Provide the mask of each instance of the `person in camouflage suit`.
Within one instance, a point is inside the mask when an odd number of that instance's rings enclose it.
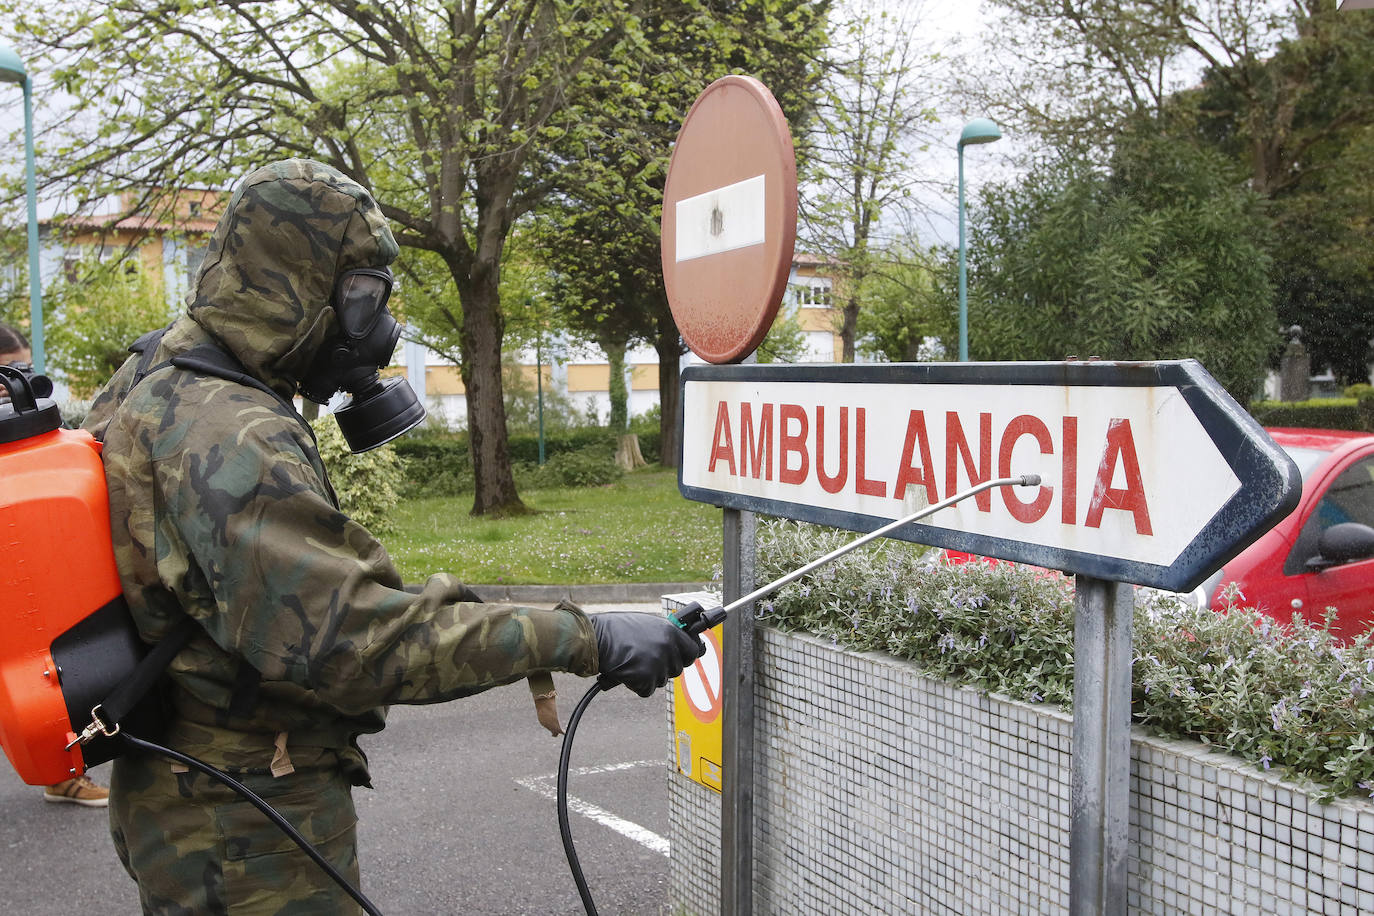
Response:
[[[139,356],[131,357],[100,393],[84,426],[103,441],[115,555],[131,613],[145,642],[156,643],[188,614],[201,628],[169,666],[173,715],[164,744],[230,772],[273,804],[356,884],[358,876],[352,787],[370,783],[357,735],[382,730],[387,704],[442,702],[535,675],[561,670],[627,685],[645,697],[705,651],[700,641],[653,614],[587,614],[566,605],[552,610],[485,604],[451,575],[432,575],[423,586],[404,588],[383,545],[339,510],[309,428],[289,403],[318,353],[340,333],[331,299],[337,279],[350,269],[384,267],[399,254],[393,237],[369,192],[330,167],[306,160],[286,160],[257,169],[237,187],[211,241],[183,314],[161,336],[145,379],[135,383]],[[157,757],[127,754],[113,763],[110,826],[120,859],[138,885],[145,913],[329,914],[358,912],[358,906],[250,804],[206,777]],[[208,343],[233,356],[246,372],[280,395],[168,364],[171,358]]]

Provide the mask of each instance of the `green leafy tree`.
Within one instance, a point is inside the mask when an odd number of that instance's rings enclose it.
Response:
[[[631,340],[650,341],[658,357],[660,401],[672,415],[660,425],[661,434],[668,437],[662,454],[665,461],[676,455],[676,409],[678,362],[684,349],[668,305],[662,282],[656,213],[661,210],[662,178],[658,177],[657,197],[651,187],[624,188],[629,200],[640,202],[646,210],[622,209],[610,199],[590,195],[564,200],[561,208],[550,212],[541,231],[546,259],[552,271],[550,301],[561,322],[579,336],[598,342],[611,363],[613,354],[623,355]]]
[[[539,231],[551,277],[549,304],[558,321],[584,340],[594,341],[608,359],[609,428],[618,432],[624,431],[628,418],[628,390],[625,383],[625,355],[632,340],[654,340],[658,334],[653,319],[660,304],[665,315],[668,310],[656,259],[635,261],[648,253],[633,246],[637,231],[648,232],[642,213],[607,219],[605,208],[570,199],[560,202],[563,206],[551,209]],[[670,346],[672,361],[675,365],[681,352],[675,329]]]
[[[49,356],[49,369],[64,380],[77,398],[90,398],[129,356],[128,345],[142,334],[167,324],[172,315],[161,280],[148,272],[137,257],[102,262],[93,256],[81,261],[71,276],[65,276],[45,290],[45,310],[55,317],[45,323],[45,341]]]
[[[1235,165],[1215,152],[1161,137],[1150,126],[1119,140],[1110,173],[1087,164],[1036,171],[1014,189],[987,188],[973,226],[969,348],[975,359],[1063,359],[1070,356],[1115,359],[1197,358],[1242,404],[1254,394],[1267,355],[1277,340],[1267,245],[1258,196],[1239,181]]]
[[[27,235],[22,226],[19,230],[0,231],[0,264],[3,268],[0,272],[0,321],[19,330],[26,335],[30,335],[31,309],[28,284]]]
[[[886,252],[866,281],[861,294],[862,305],[858,318],[859,352],[893,362],[928,361],[950,351],[939,342],[953,339],[957,333],[956,316],[950,305],[956,295],[943,269],[950,261],[951,253],[905,245]]]
[[[1267,206],[1261,218],[1273,222],[1273,283],[1280,322],[1301,325],[1315,365],[1328,365],[1346,382],[1364,378],[1368,371],[1368,342],[1374,331],[1374,257],[1368,242],[1374,211],[1367,179],[1374,112],[1374,17],[1338,8],[1331,0],[1237,3],[1222,0],[1069,0],[1051,5],[1034,0],[990,0],[1008,18],[1000,60],[1013,62],[995,79],[979,68],[974,95],[981,107],[1022,131],[1035,134],[1063,152],[1109,156],[1116,136],[1141,115],[1159,116],[1158,128],[1182,139],[1200,139],[1234,158]]]
[[[562,194],[548,198],[541,231],[547,262],[556,276],[553,301],[569,326],[589,339],[606,341],[611,348],[641,340],[653,346],[658,357],[661,461],[675,465],[678,451],[677,407],[680,356],[686,351],[669,308],[662,280],[660,238],[663,187],[674,140],[692,101],[715,79],[733,72],[756,76],[775,94],[796,136],[802,136],[813,106],[813,93],[827,36],[825,20],[830,0],[704,0],[699,4],[665,7],[662,15],[642,19],[644,41],[654,50],[631,82],[604,87],[607,108],[632,114],[612,124],[602,119],[603,133],[581,132],[572,160],[577,166],[577,180],[565,184]],[[594,120],[600,113],[590,109],[585,116]]]
[[[989,0],[988,7],[1001,18],[990,32],[990,50],[970,65],[965,90],[972,103],[1020,135],[1035,134],[1058,150],[1087,155],[1110,153],[1110,139],[1140,116],[1159,116],[1173,95],[1195,83],[1199,70],[1247,66],[1273,52],[1308,7],[1335,6],[1325,0],[1300,0],[1288,4],[1223,0],[1036,0]]]
[[[29,4],[0,0],[7,38],[66,95],[67,116],[55,120],[45,139],[45,191],[91,201],[131,187],[146,190],[138,212],[157,215],[159,190],[190,184],[221,186],[253,164],[286,155],[310,156],[331,163],[372,189],[403,247],[429,252],[449,273],[460,307],[446,311],[461,352],[475,481],[473,514],[523,512],[510,467],[502,394],[501,360],[505,319],[500,296],[501,261],[513,227],[553,189],[558,169],[575,159],[581,137],[602,135],[620,112],[606,103],[650,93],[643,81],[643,17],[691,18],[695,5],[616,0],[593,6],[568,0],[521,0],[487,5],[406,1],[378,4],[342,0],[241,3],[195,0],[176,3]]]
[[[806,338],[799,321],[799,308],[796,304],[785,302],[780,308],[767,334],[756,350],[757,362],[762,363],[791,363],[798,362],[806,352]]]
[[[1247,60],[1209,69],[1200,88],[1181,95],[1176,104],[1194,120],[1196,134],[1245,165],[1253,187],[1268,200],[1267,214],[1274,224],[1274,273],[1279,321],[1285,326],[1299,324],[1315,365],[1332,367],[1342,384],[1366,380],[1369,369],[1369,342],[1374,333],[1374,188],[1367,179],[1374,167],[1374,17],[1335,10],[1331,4],[1306,4],[1306,13],[1295,18],[1294,31],[1264,60]]]
[[[541,424],[541,395],[537,383],[516,365],[507,365],[506,370],[505,390],[508,424],[513,434],[537,435]],[[545,384],[542,393],[542,426],[546,433],[570,430],[580,425],[585,418],[569,396]]]

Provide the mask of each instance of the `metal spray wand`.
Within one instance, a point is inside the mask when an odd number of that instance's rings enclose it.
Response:
[[[695,603],[671,615],[669,619],[689,633],[698,634],[723,622],[729,614],[771,593],[784,585],[796,580],[863,545],[985,490],[1006,486],[1038,486],[1042,482],[1039,475],[1031,474],[985,481],[872,531],[773,581],[722,607],[704,609]]]

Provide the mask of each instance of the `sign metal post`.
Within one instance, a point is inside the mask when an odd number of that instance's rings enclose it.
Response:
[[[731,614],[723,625],[724,639],[723,719],[727,725],[723,732],[721,835],[721,911],[724,916],[748,916],[752,913],[754,768],[755,760],[754,718],[754,616],[752,603]],[[756,513],[734,509],[724,509],[723,594],[727,605],[755,590]]]
[[[693,104],[678,135],[665,182],[661,252],[665,288],[674,319],[685,343],[702,359],[717,364],[747,361],[769,330],[783,298],[791,268],[797,216],[796,169],[789,126],[775,99],[762,83],[748,76],[728,75],[710,84]],[[724,916],[747,916],[752,912],[753,858],[754,697],[753,610],[749,604],[727,619],[724,630],[720,904]],[[728,604],[754,590],[755,513],[725,508],[723,534],[724,596]]]
[[[1128,585],[1081,575],[1075,577],[1074,679],[1071,754],[1070,916],[1126,916],[1128,846],[1133,589]]]

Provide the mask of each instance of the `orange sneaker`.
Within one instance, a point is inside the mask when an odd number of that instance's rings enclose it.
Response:
[[[45,788],[44,797],[45,802],[62,803],[71,803],[89,807],[107,807],[109,790],[97,784],[86,775],[82,775]]]

